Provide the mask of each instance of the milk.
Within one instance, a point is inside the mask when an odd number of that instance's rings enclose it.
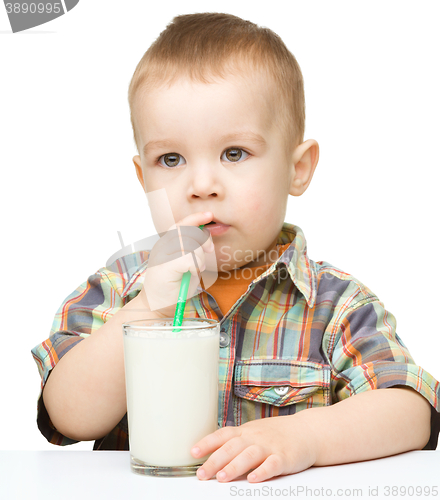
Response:
[[[201,438],[217,430],[218,396],[218,373],[219,341],[218,324],[213,329],[211,324],[204,322],[210,329],[196,330],[188,330],[177,333],[170,331],[152,331],[133,330],[124,335],[124,349],[130,452],[132,458],[148,465],[171,467],[199,464],[205,460],[193,458],[189,451]],[[189,322],[185,320],[184,325],[200,325],[200,322]]]

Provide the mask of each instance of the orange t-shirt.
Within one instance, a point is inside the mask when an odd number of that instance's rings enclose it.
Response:
[[[218,278],[209,288],[207,292],[211,294],[215,299],[223,315],[226,315],[231,308],[235,303],[246,291],[250,283],[264,272],[273,263],[268,263],[260,266],[235,269],[227,272],[218,272]],[[284,245],[277,245],[278,256],[281,256],[284,251],[290,246],[290,242]]]

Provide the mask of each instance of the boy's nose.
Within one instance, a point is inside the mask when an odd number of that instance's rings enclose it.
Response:
[[[195,198],[203,198],[201,199],[212,197],[217,197],[217,193],[214,192],[206,196],[202,196],[193,194],[192,197]]]
[[[222,195],[223,189],[219,176],[215,172],[215,167],[206,167],[204,168],[196,168],[191,172],[190,187],[190,191],[191,197],[196,198],[208,199],[209,198],[215,198]]]

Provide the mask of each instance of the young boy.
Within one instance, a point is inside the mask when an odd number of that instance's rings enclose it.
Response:
[[[196,458],[213,453],[197,473],[200,480],[214,477],[225,482],[246,473],[250,482],[259,482],[278,475],[296,473],[312,466],[367,460],[416,449],[435,449],[439,430],[439,382],[417,365],[396,333],[396,320],[368,288],[351,276],[325,262],[314,262],[307,257],[305,236],[299,227],[284,222],[288,195],[300,196],[310,184],[318,159],[318,144],[313,140],[303,141],[305,114],[303,83],[299,65],[278,36],[269,30],[230,15],[212,13],[177,16],[142,58],[130,83],[129,98],[134,136],[139,154],[133,159],[139,180],[147,194],[164,188],[178,227],[190,229],[183,237],[186,248],[193,248],[203,278],[213,271],[207,264],[214,251],[219,271],[216,283],[189,299],[184,316],[219,319],[221,326],[219,386],[219,430],[195,443],[191,453]],[[198,273],[191,260],[178,259],[180,246],[174,248],[175,238],[164,235],[149,252],[138,252],[120,259],[113,268],[102,268],[66,299],[56,315],[49,339],[32,350],[42,377],[42,393],[39,400],[38,427],[50,442],[62,445],[81,440],[96,440],[94,449],[128,449],[125,384],[121,324],[137,318],[173,317],[182,274],[191,270],[193,282]],[[201,231],[197,226],[217,222]],[[163,262],[159,273],[154,265]]]

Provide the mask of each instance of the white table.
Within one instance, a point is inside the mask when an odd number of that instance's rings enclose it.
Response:
[[[299,474],[280,477],[258,484],[250,484],[244,477],[230,483],[219,483],[215,480],[199,481],[195,477],[169,478],[140,476],[132,473],[129,464],[129,452],[115,451],[0,451],[0,500],[58,499],[63,500],[137,499],[198,500],[241,498],[387,498],[393,499],[412,498],[440,498],[440,451],[416,451],[373,461],[335,466],[311,468]],[[406,488],[405,494],[393,494],[392,486]],[[417,495],[417,487],[425,488],[429,495]]]

